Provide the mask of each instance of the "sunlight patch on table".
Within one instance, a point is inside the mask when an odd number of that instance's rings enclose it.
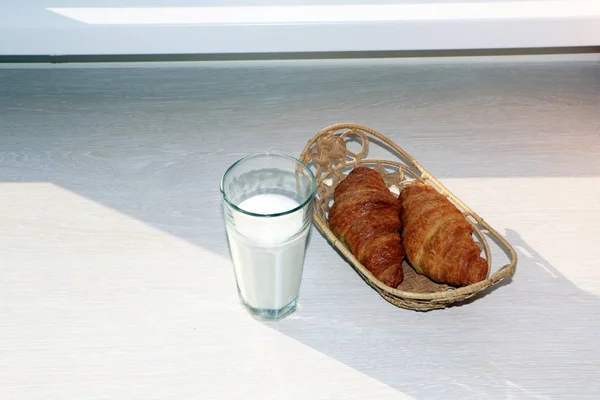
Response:
[[[564,277],[581,289],[589,293],[600,295],[600,275],[597,267],[598,253],[598,240],[600,236],[600,177],[508,177],[506,178],[467,178],[443,179],[442,183],[460,198],[509,241],[516,248],[519,258],[517,274],[520,268],[534,268],[540,274],[559,279]]]
[[[190,397],[217,398],[239,397],[251,393],[253,397],[292,396],[303,398],[348,398],[346,393],[368,393],[379,398],[409,398],[396,390],[325,355],[251,318],[238,302],[230,260],[50,183],[0,183],[0,303],[4,305],[0,322],[0,366],[9,365],[1,377],[4,395],[52,398],[119,397],[122,385],[137,386],[136,396],[145,398]],[[286,323],[302,323],[300,317]]]

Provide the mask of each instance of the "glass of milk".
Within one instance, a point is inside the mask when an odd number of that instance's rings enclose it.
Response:
[[[305,246],[312,219],[312,202],[316,189],[315,177],[307,166],[293,157],[275,153],[263,153],[246,157],[233,164],[225,173],[220,183],[227,231],[238,291],[242,303],[254,316],[265,319],[281,319],[296,309],[303,270]]]

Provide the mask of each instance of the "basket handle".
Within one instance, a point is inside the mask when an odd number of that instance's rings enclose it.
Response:
[[[513,275],[515,270],[515,265],[514,263],[510,263],[503,266],[494,273],[490,278],[491,284],[495,284],[501,280],[508,277]]]

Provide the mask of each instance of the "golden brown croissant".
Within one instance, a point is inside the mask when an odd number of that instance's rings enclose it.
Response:
[[[334,203],[329,212],[329,224],[335,235],[347,245],[353,254],[378,280],[391,287],[397,287],[403,280],[402,262],[404,255],[399,232],[401,225],[399,214],[400,204],[396,196],[392,194],[377,171],[367,167],[357,167],[337,186],[334,192]]]
[[[407,186],[401,192],[399,197],[401,205],[401,219],[403,224],[402,241],[408,259],[417,272],[425,275],[437,282],[457,286],[469,285],[481,281],[487,276],[488,266],[487,261],[480,256],[481,250],[472,237],[473,229],[462,213],[446,198],[429,185],[419,183]]]

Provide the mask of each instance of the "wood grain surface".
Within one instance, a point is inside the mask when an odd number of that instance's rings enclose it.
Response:
[[[153,65],[94,68],[0,69],[0,399],[133,399],[236,398],[361,399],[380,398],[433,399],[593,399],[600,390],[600,271],[598,267],[600,226],[600,64],[594,61],[455,63],[362,60],[341,62],[238,63],[202,64],[186,67]],[[298,311],[278,324],[254,321],[238,303],[220,206],[219,181],[226,168],[242,156],[267,149],[298,155],[316,131],[337,121],[365,124],[391,137],[516,246],[520,259],[514,279],[465,305],[425,314],[396,308],[383,300],[358,277],[316,230],[311,231]]]

